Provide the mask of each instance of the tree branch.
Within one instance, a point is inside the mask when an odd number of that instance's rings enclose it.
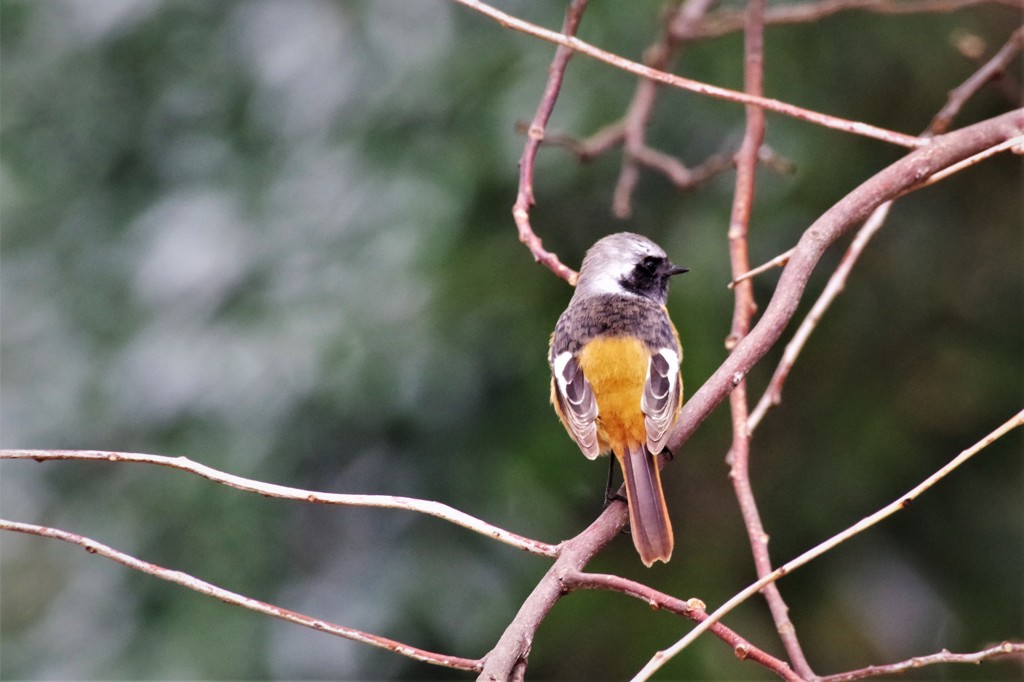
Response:
[[[517,198],[512,210],[514,220],[517,226],[520,241],[528,247],[537,262],[542,263],[558,276],[574,285],[577,273],[560,261],[556,255],[544,249],[541,240],[534,231],[530,222],[530,210],[535,203],[533,184],[534,162],[545,133],[546,127],[557,99],[568,63],[575,52],[564,46],[559,46],[548,70],[549,74],[544,92],[534,117],[527,130],[527,139],[519,164],[520,172]],[[573,0],[566,12],[562,32],[567,37],[575,34],[588,0]]]
[[[954,653],[944,650],[935,654],[912,658],[898,663],[868,667],[854,671],[822,677],[818,682],[846,682],[873,677],[896,675],[909,670],[931,665],[947,663],[960,663],[979,664],[985,661],[1005,656],[1012,655],[1017,657],[1024,661],[1024,642],[1005,641],[997,645],[974,653]]]
[[[183,457],[171,457],[147,454],[99,451],[45,450],[12,450],[0,450],[0,459],[30,459],[38,461],[73,460],[82,461],[129,462],[157,465],[188,472],[218,483],[240,490],[257,493],[266,497],[304,501],[319,504],[399,509],[433,516],[525,551],[547,557],[555,557],[559,551],[559,546],[540,542],[501,529],[439,502],[399,496],[325,493],[263,482],[226,473]]]
[[[884,224],[892,204],[891,200],[882,204],[875,210],[857,233],[820,295],[786,346],[781,359],[768,385],[751,414],[747,422],[748,433],[753,433],[769,409],[779,404],[781,400],[782,388],[803,348],[828,308],[844,288],[849,274],[869,241]]]
[[[1019,0],[823,0],[819,2],[806,2],[775,6],[765,11],[765,24],[772,26],[814,22],[844,11],[857,10],[889,15],[950,12],[986,4],[995,4],[1013,8],[1023,7]],[[686,38],[705,38],[718,37],[743,30],[745,12],[737,10],[721,10],[708,16],[705,21],[691,28]]]
[[[470,671],[479,671],[483,662],[477,659],[470,659],[427,651],[390,639],[309,616],[245,596],[214,585],[183,572],[162,567],[126,554],[85,536],[54,528],[0,519],[0,531],[11,531],[60,540],[83,547],[87,552],[107,558],[130,568],[179,585],[230,604],[289,622],[358,642],[385,649],[418,661],[455,669]]]
[[[694,640],[737,606],[767,586],[890,516],[910,506],[914,500],[976,454],[1014,429],[1024,425],[1024,411],[1023,409],[975,444],[965,450],[908,492],[874,513],[807,551],[760,579],[732,597],[716,610],[703,622],[668,649],[658,652],[636,676],[634,682],[646,680],[669,660],[691,644]]]
[[[536,632],[557,601],[577,589],[601,589],[618,592],[641,600],[655,608],[663,609],[701,623],[707,618],[703,602],[693,599],[685,602],[641,584],[621,577],[587,573],[582,570],[605,546],[618,536],[628,520],[626,504],[619,500],[609,505],[589,527],[575,537],[562,543],[560,555],[531,592],[494,647],[484,658],[483,670],[477,679],[489,682],[524,679],[529,655]],[[713,634],[731,646],[737,657],[759,663],[788,681],[799,679],[785,663],[752,644],[727,627],[709,626]]]
[[[780,403],[783,386],[797,358],[825,312],[844,288],[850,272],[869,241],[884,224],[894,200],[890,199],[876,208],[858,232],[817,300],[788,344],[769,384],[748,420],[748,431],[752,434],[768,410]],[[944,131],[970,97],[1004,68],[1009,58],[1024,48],[1024,27],[1020,27],[993,58],[952,91],[946,105],[931,121],[923,136],[929,137]],[[1018,136],[983,150],[931,176],[921,187],[927,186],[995,154],[1024,145],[1024,139]],[[733,278],[731,285],[753,276],[777,263],[782,264],[788,262],[792,249],[766,264]]]
[[[652,608],[665,610],[685,617],[698,623],[703,622],[707,617],[704,603],[698,599],[682,600],[660,592],[640,583],[619,576],[581,572],[566,576],[565,582],[569,589],[597,589],[619,592],[646,602]],[[789,664],[767,653],[719,622],[711,626],[710,631],[732,647],[737,658],[757,662],[786,680],[797,681],[803,679],[790,668]]]
[[[1024,47],[1024,27],[1019,27],[1010,37],[1000,50],[970,77],[950,92],[946,103],[931,121],[928,127],[929,133],[940,134],[946,132],[954,119],[967,101],[977,93],[982,87],[1002,73]]]
[[[728,167],[728,160],[723,165],[722,158],[712,157],[697,171],[690,170],[680,160],[649,147],[646,142],[645,133],[657,96],[657,83],[648,79],[642,79],[637,82],[632,99],[621,122],[623,133],[623,154],[622,167],[613,195],[613,213],[620,218],[627,218],[631,213],[632,194],[638,180],[640,164],[661,170],[678,188],[688,188],[702,182],[715,173]],[[689,0],[678,6],[674,12],[666,17],[664,29],[658,41],[645,50],[644,62],[648,67],[666,72],[674,60],[683,41],[679,37],[686,26],[699,21],[709,9],[714,0]]]
[[[674,87],[723,100],[746,105],[755,105],[767,110],[847,133],[860,135],[909,148],[917,148],[926,145],[927,141],[920,138],[862,123],[820,113],[773,99],[751,95],[699,82],[654,69],[596,47],[573,36],[567,36],[536,25],[503,12],[479,0],[454,0],[494,20],[502,26],[563,46],[609,64],[629,73]]]
[[[671,451],[677,450],[777,341],[791,320],[811,274],[825,250],[851,227],[862,222],[883,202],[920,188],[933,176],[976,154],[1001,145],[1024,134],[1024,109],[1018,109],[935,138],[927,148],[913,151],[863,183],[819,217],[804,233],[792,252],[771,300],[760,320],[708,380],[686,402],[667,445]]]
[[[537,629],[557,601],[566,593],[563,583],[565,575],[581,571],[594,556],[618,535],[628,519],[626,504],[620,500],[610,503],[591,525],[575,537],[561,544],[559,556],[524,601],[516,615],[502,634],[495,646],[484,658],[484,665],[478,680],[489,682],[524,679],[528,658]]]
[[[751,483],[749,470],[750,442],[746,380],[739,382],[729,397],[733,440],[726,460],[731,464],[730,475],[750,544],[757,576],[763,577],[771,572],[772,564],[768,547],[768,536],[763,526]],[[737,158],[737,175],[728,235],[731,269],[734,279],[749,270],[748,236],[754,200],[759,151],[763,144],[765,133],[764,111],[757,107],[746,107],[746,124],[744,136]],[[764,65],[763,22],[764,0],[749,0],[746,18],[744,56],[745,92],[758,96],[762,94]],[[805,680],[814,677],[788,615],[789,610],[777,586],[772,582],[764,588],[763,593],[780,637],[796,672]],[[731,349],[749,333],[756,307],[751,280],[744,280],[734,287],[734,311],[727,347]]]

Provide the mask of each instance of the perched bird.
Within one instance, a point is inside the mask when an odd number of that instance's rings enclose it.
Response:
[[[611,450],[620,464],[625,484],[633,542],[645,566],[670,559],[673,548],[673,535],[662,489],[656,456],[663,451],[682,404],[681,349],[678,335],[665,306],[671,276],[688,271],[672,263],[660,247],[642,235],[623,232],[604,237],[591,246],[582,263],[574,295],[557,322],[550,344],[549,363],[553,374],[551,400],[557,414],[572,439],[590,460]]]

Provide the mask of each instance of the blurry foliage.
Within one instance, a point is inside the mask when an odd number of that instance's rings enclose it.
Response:
[[[547,407],[546,335],[571,293],[518,245],[509,215],[521,142],[513,129],[533,114],[553,48],[444,2],[373,1],[3,0],[0,26],[3,446],[130,450],[190,457],[244,476],[315,489],[431,497],[527,535],[554,542],[577,532],[599,511],[606,467],[581,458]],[[1022,376],[1021,171],[1018,159],[996,159],[900,202],[796,367],[781,405],[754,438],[753,477],[777,561],[786,560],[895,497],[1019,408]],[[479,657],[494,641],[548,564],[437,521],[391,511],[315,508],[242,494],[180,474],[137,467],[19,462],[3,465],[3,516],[65,528],[251,596],[438,651]],[[1024,532],[1020,435],[989,449],[903,514],[781,583],[816,670],[833,671],[948,649],[967,651],[1021,632]],[[3,536],[3,678],[451,678],[455,674],[239,610],[43,540]],[[909,132],[922,130],[950,90],[977,67],[952,48],[955,37],[975,33],[994,51],[1010,32],[1014,11],[994,5],[945,15],[885,16],[850,12],[808,25],[768,29],[767,93],[812,108]],[[546,243],[572,264],[598,236],[625,228],[650,234],[693,271],[677,283],[670,306],[686,345],[685,381],[691,393],[721,360],[731,310],[725,242],[732,178],[729,173],[686,195],[649,171],[642,176],[631,221],[615,221],[608,210],[620,159],[614,152],[582,167],[561,150],[544,149],[539,160],[534,223]],[[726,475],[727,418],[721,410],[704,425],[665,475],[680,545],[669,566],[645,572],[625,538],[599,557],[597,568],[641,579],[678,596],[719,603],[754,578],[747,542]],[[770,115],[767,141],[798,168],[793,177],[761,172],[750,247],[757,263],[785,250],[820,212],[901,153],[877,143]],[[623,678],[688,626],[618,595],[589,593],[560,601],[538,635],[529,672],[536,678]],[[692,163],[739,142],[743,109],[687,93],[663,92],[650,129],[652,143]],[[633,78],[578,56],[571,65],[551,129],[583,136],[620,117],[632,93]],[[584,18],[580,37],[636,59],[659,32],[660,2],[630,8],[596,2]],[[676,67],[688,77],[739,88],[741,37],[735,34],[687,48]],[[765,675],[710,638],[670,665],[668,677],[731,678]],[[728,619],[734,628],[768,650],[779,650],[763,606],[755,602]],[[516,3],[513,10],[549,27],[560,25],[561,3]],[[963,123],[1003,111],[1007,103],[986,90],[965,111]],[[997,663],[954,670],[955,677],[1013,677],[1020,669]],[[753,397],[769,375],[779,347],[751,375]],[[757,280],[759,302],[766,305],[777,272]],[[818,270],[808,296],[819,290],[838,252]]]

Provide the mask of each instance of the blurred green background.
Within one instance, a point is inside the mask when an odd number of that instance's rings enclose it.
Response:
[[[4,0],[1,4],[2,446],[101,449],[182,455],[241,476],[325,491],[407,495],[438,500],[516,532],[552,543],[576,534],[600,511],[606,467],[581,457],[547,406],[546,338],[572,291],[531,260],[510,221],[522,141],[514,127],[533,115],[554,49],[446,1]],[[775,561],[782,563],[894,499],[1021,408],[1024,347],[1020,160],[1005,155],[900,201],[792,373],[783,400],[755,436],[751,471]],[[182,473],[137,465],[3,462],[0,489],[3,518],[56,526],[261,600],[437,651],[478,658],[490,648],[549,563],[428,517],[395,511],[317,507],[240,493]],[[821,675],[948,649],[972,651],[1024,632],[1024,472],[1020,434],[988,449],[897,517],[844,545],[780,583],[812,665]],[[3,533],[0,674],[5,679],[326,679],[469,678],[225,605],[54,541]],[[767,32],[766,92],[777,99],[907,132],[922,131],[952,89],[978,67],[954,47],[965,38],[981,39],[986,59],[1019,23],[1020,9],[994,3],[949,14],[888,16],[852,12]],[[684,194],[652,172],[643,173],[629,221],[612,218],[609,208],[621,157],[612,152],[583,167],[560,149],[543,149],[538,163],[533,223],[547,245],[573,266],[597,237],[624,228],[649,234],[692,272],[676,282],[669,306],[686,345],[685,378],[690,393],[722,362],[731,312],[726,241],[733,173]],[[750,553],[723,459],[730,439],[726,409],[716,411],[664,475],[678,542],[672,563],[646,571],[624,535],[591,565],[715,607],[754,579]],[[904,152],[886,145],[769,114],[767,142],[797,167],[793,176],[761,171],[752,227],[751,260],[760,263],[787,249],[820,212]],[[530,661],[531,679],[625,679],[691,626],[618,594],[581,593],[562,599],[538,633]],[[691,163],[739,144],[743,108],[685,93],[662,91],[649,133],[651,143]],[[550,130],[584,136],[622,116],[636,81],[610,67],[579,57],[572,61]],[[658,36],[663,3],[594,3],[579,36],[634,59]],[[677,72],[718,85],[742,88],[742,36],[733,34],[685,49]],[[665,669],[663,678],[771,678],[706,637]],[[754,599],[726,621],[758,646],[782,654],[763,602]],[[1018,663],[919,670],[911,679],[1020,679]],[[546,26],[559,27],[564,3],[521,1],[501,7]],[[993,87],[969,103],[957,124],[979,120],[1015,106]],[[781,352],[780,346],[750,374],[756,399]],[[808,288],[813,298],[842,253],[831,250]],[[758,301],[765,306],[778,273],[757,278]]]

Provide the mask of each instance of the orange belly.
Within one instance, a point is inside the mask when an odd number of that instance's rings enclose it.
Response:
[[[579,353],[579,363],[595,395],[598,406],[597,430],[602,452],[611,449],[620,457],[630,445],[646,443],[645,419],[640,406],[651,354],[642,342],[632,337],[602,337],[590,341]]]

